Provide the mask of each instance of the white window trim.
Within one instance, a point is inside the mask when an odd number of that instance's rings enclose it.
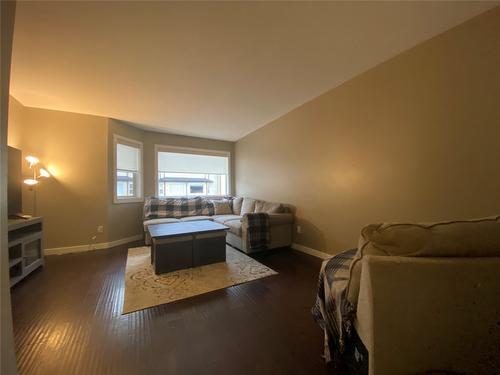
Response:
[[[143,153],[143,143],[139,141],[131,139],[115,134],[113,136],[113,203],[118,204],[131,203],[144,202],[144,176]],[[119,143],[139,148],[139,166],[140,168],[139,173],[138,184],[137,188],[139,193],[139,197],[123,198],[118,198],[117,193],[117,144]]]
[[[226,195],[232,196],[232,167],[231,152],[229,151],[195,148],[175,146],[156,144],[154,146],[155,159],[154,172],[155,192],[155,196],[159,197],[158,180],[158,152],[168,152],[181,153],[194,154],[214,156],[222,156],[228,158],[228,194]],[[203,197],[207,198],[220,198],[225,197],[218,195],[212,195]],[[180,196],[176,197],[168,197],[171,198],[176,198],[187,197],[185,196]]]

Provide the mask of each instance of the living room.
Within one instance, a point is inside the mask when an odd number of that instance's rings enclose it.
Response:
[[[500,11],[499,2],[211,2],[6,2],[2,2],[2,312],[1,374],[105,374],[172,373],[327,374],[499,373],[500,205],[499,136],[500,114]]]

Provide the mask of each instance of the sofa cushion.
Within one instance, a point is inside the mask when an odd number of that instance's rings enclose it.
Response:
[[[238,215],[215,215],[211,218],[216,222],[223,224],[228,221],[235,220],[240,221],[242,217]]]
[[[232,200],[232,206],[233,214],[238,215],[242,214],[241,213],[241,209],[243,201],[243,198],[239,197],[237,197]]]
[[[247,213],[253,213],[255,210],[255,204],[256,200],[251,198],[245,198],[247,197],[243,198],[243,203],[242,203],[240,215],[242,216]]]
[[[357,254],[350,267],[350,279],[348,291],[348,300],[355,305],[358,297],[361,271],[361,261],[364,255],[423,257],[500,257],[500,216],[486,218],[417,224],[399,223],[371,224],[362,229],[359,241]]]
[[[213,200],[214,208],[214,214],[217,215],[224,215],[233,214],[232,208],[229,200]]]
[[[147,227],[150,225],[154,224],[171,223],[175,223],[180,222],[180,220],[175,218],[159,218],[155,219],[145,220],[143,223],[145,232],[146,230],[147,232]]]
[[[223,224],[229,227],[229,232],[230,232],[239,237],[243,236],[242,235],[242,222],[239,220],[231,220],[227,221]]]
[[[255,208],[254,212],[259,213],[263,212],[271,214],[272,213],[281,213],[282,211],[282,206],[280,203],[270,202],[259,200],[258,199],[255,203]]]
[[[181,222],[195,221],[206,220],[212,220],[212,216],[188,216],[190,217],[185,217],[180,219]]]

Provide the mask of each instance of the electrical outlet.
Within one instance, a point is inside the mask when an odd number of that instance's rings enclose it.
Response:
[[[97,226],[97,233],[103,233],[104,231],[104,227],[102,225],[98,225],[100,226]]]
[[[301,226],[299,225],[297,225],[296,230],[298,234],[301,234],[302,232]]]

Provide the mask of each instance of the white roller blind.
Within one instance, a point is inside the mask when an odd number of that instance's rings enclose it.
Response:
[[[117,169],[129,170],[132,171],[139,171],[139,150],[138,148],[119,143],[115,146],[117,146]]]
[[[228,174],[228,157],[221,156],[203,155],[167,152],[158,152],[158,170],[162,172],[187,173],[219,174]]]

